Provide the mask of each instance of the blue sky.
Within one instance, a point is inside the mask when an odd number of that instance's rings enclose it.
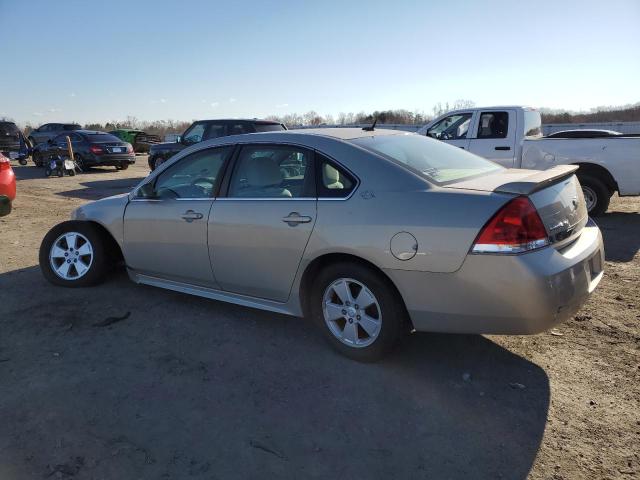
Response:
[[[580,1],[390,1],[196,1],[86,1],[0,0],[3,75],[0,81],[0,115],[37,125],[48,121],[108,121],[134,116],[141,120],[252,117],[314,110],[321,114],[401,108],[430,112],[434,103],[468,99],[479,105],[514,104],[581,110],[603,105],[618,105],[640,101],[640,0]]]

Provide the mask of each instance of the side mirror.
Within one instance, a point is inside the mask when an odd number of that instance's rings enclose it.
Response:
[[[177,135],[176,139],[176,143],[182,143],[182,137],[181,135]]]
[[[136,196],[140,198],[148,198],[150,199],[157,198],[157,195],[153,182],[148,182],[138,189]]]

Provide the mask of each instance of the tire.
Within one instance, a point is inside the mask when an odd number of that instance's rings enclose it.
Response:
[[[321,329],[325,337],[335,350],[356,361],[369,362],[377,361],[392,350],[399,342],[405,329],[406,313],[399,295],[389,281],[373,269],[357,263],[335,263],[324,268],[315,278],[310,293],[310,312],[313,320]],[[354,303],[360,298],[360,303],[369,303],[368,307]],[[346,300],[337,295],[338,290],[342,292],[342,297],[351,298]],[[344,289],[345,284],[349,291],[347,295]],[[363,325],[368,325],[366,331]]]
[[[584,196],[587,203],[588,212],[590,216],[598,216],[604,214],[609,207],[610,199],[612,194],[604,182],[594,176],[583,174],[578,174],[578,178],[583,190]]]
[[[108,258],[105,243],[99,231],[89,223],[77,221],[67,221],[54,226],[45,236],[41,244],[39,255],[40,268],[45,278],[52,284],[67,287],[85,287],[95,285],[103,281],[108,270]],[[76,233],[76,244],[71,248],[64,236],[71,233]],[[53,253],[54,244],[58,247],[54,258],[49,255]],[[62,267],[57,274],[54,266]],[[81,254],[90,250],[90,256]],[[85,248],[85,240],[89,245],[89,249]],[[69,265],[64,272],[65,263]],[[77,260],[71,263],[67,260]],[[62,254],[69,254],[63,258]],[[84,266],[89,268],[83,271]]]
[[[84,171],[87,169],[85,168],[83,160],[81,156],[77,154],[74,154],[74,159],[78,168],[81,170],[79,171]]]
[[[71,176],[75,176],[76,174],[75,170],[67,170],[68,175]]]
[[[127,163],[122,163],[120,166],[120,170],[127,170],[129,168],[129,164]]]
[[[23,158],[18,161],[20,166],[26,166],[27,164],[27,159]]]
[[[50,167],[48,166],[46,167],[45,168],[45,172],[44,172],[46,177],[50,177],[52,173],[52,171]]]
[[[39,154],[33,153],[32,155],[32,159],[34,163],[37,167],[42,167],[43,165],[41,157]]]

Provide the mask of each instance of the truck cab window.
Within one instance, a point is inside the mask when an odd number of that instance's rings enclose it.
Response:
[[[508,119],[509,117],[508,112],[483,112],[481,115],[478,127],[477,138],[506,138],[508,131]]]
[[[433,138],[444,140],[449,140],[466,139],[472,115],[471,113],[465,113],[463,114],[455,114],[444,118],[433,126],[427,131],[427,135]]]

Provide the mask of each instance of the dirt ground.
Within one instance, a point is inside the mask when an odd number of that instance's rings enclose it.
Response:
[[[37,266],[38,247],[45,232],[83,202],[126,191],[147,174],[146,157],[139,157],[136,166],[120,173],[111,168],[71,177],[45,179],[41,169],[15,166],[19,190],[13,214],[0,220],[0,479],[67,478],[87,479],[262,478],[448,478],[561,479],[640,478],[640,198],[613,199],[609,213],[597,220],[606,238],[606,275],[586,306],[573,319],[554,330],[535,336],[515,337],[414,334],[384,362],[368,365],[352,362],[333,353],[307,321],[132,284],[123,272],[115,274],[103,285],[89,289],[58,289],[45,282]],[[121,317],[130,316],[107,327],[95,326],[108,317]]]

